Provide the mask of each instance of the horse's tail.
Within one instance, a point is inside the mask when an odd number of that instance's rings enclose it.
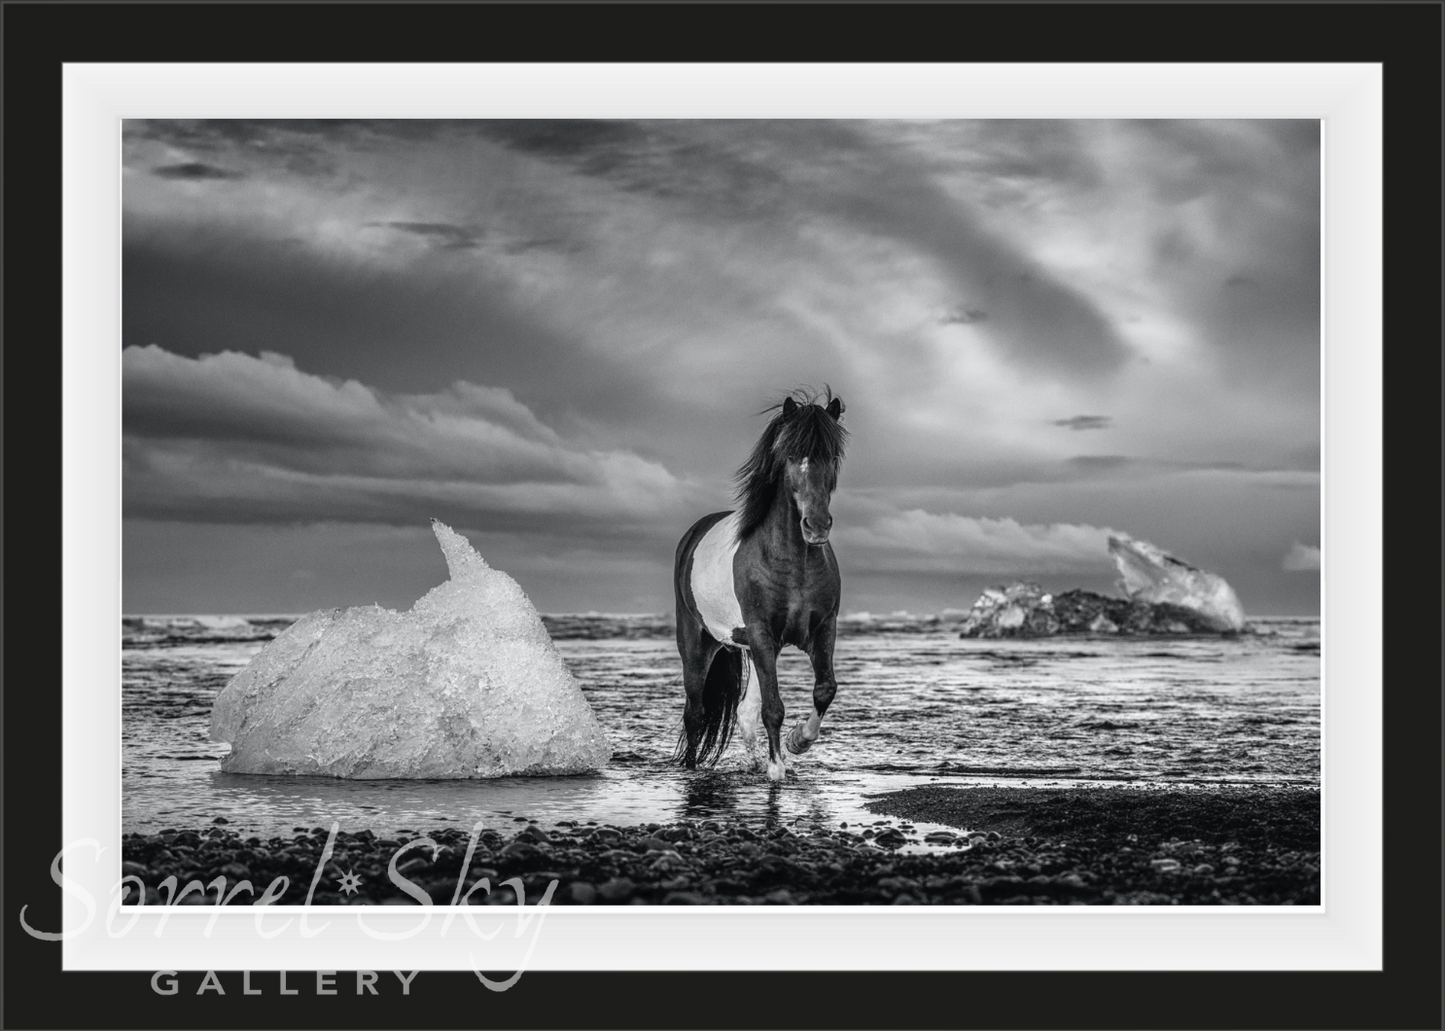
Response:
[[[702,734],[697,746],[696,761],[698,765],[714,766],[726,749],[736,725],[736,713],[746,685],[748,659],[741,649],[724,648],[716,654],[708,671],[703,690],[704,721]],[[685,727],[680,734],[674,761],[681,762],[687,750],[687,736]]]

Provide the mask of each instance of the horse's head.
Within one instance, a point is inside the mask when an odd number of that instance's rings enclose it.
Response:
[[[817,547],[827,543],[832,525],[830,510],[831,497],[836,488],[838,471],[841,458],[841,447],[812,447],[800,449],[784,457],[782,488],[793,501],[800,516],[801,533],[807,544]],[[799,433],[798,438],[817,437],[820,427],[826,437],[837,436],[826,432],[829,423],[836,428],[843,411],[842,399],[834,397],[826,407],[812,404],[799,405],[790,397],[782,405],[782,418],[798,421],[827,419],[827,422],[811,427],[812,433]]]
[[[739,541],[761,524],[782,498],[798,513],[802,537],[808,545],[820,546],[827,543],[832,523],[829,509],[849,432],[840,424],[845,405],[828,391],[826,404],[813,403],[813,395],[800,391],[768,411],[777,411],[737,475],[739,511],[738,528]]]

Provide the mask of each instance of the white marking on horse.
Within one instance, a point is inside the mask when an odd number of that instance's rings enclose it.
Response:
[[[691,585],[695,604],[707,631],[718,641],[728,646],[735,646],[731,632],[744,626],[734,581],[733,561],[738,545],[736,530],[740,513],[733,513],[715,524],[703,537],[694,551],[691,575]]]
[[[761,692],[758,678],[751,675],[751,664],[745,655],[743,660],[745,683],[743,696],[740,701],[737,713],[737,723],[745,747],[753,759],[758,759],[760,741],[764,740],[761,721]]]
[[[780,746],[776,759],[770,758],[768,764],[768,777],[771,782],[782,783],[786,777],[786,749]]]
[[[799,722],[783,738],[787,751],[794,755],[799,755],[807,751],[819,736],[822,717],[815,708],[805,720]]]

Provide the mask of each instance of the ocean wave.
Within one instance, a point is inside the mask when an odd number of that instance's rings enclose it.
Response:
[[[126,648],[163,648],[189,645],[264,642],[275,638],[300,617],[292,614],[233,615],[186,614],[182,615],[139,615],[122,617],[122,645]],[[542,614],[543,623],[554,640],[671,640],[675,634],[674,620],[667,614],[627,614],[590,612]],[[963,610],[949,609],[940,614],[850,612],[838,618],[838,637],[954,633]],[[1265,617],[1251,620],[1251,626],[1261,635],[1318,640],[1319,617]]]
[[[268,641],[275,638],[299,617],[292,615],[263,615],[251,616],[229,615],[122,616],[122,648],[155,648],[205,644],[219,644],[256,641]]]

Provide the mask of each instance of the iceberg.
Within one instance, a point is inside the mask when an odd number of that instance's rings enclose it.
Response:
[[[1108,546],[1120,573],[1119,587],[1132,601],[1174,605],[1191,611],[1216,632],[1238,631],[1244,628],[1245,618],[1242,607],[1234,591],[1222,577],[1199,569],[1163,551],[1152,544],[1123,535],[1109,537]]]
[[[1126,598],[1114,598],[1078,588],[1051,595],[1038,584],[1022,583],[985,589],[960,625],[960,637],[1006,638],[1048,636],[1058,634],[1229,634],[1246,630],[1244,612],[1231,586],[1219,576],[1198,569],[1144,541],[1118,535],[1109,537],[1109,550],[1121,575],[1117,585]]]
[[[232,744],[221,768],[230,773],[315,775],[348,778],[489,778],[510,775],[575,774],[599,769],[610,759],[611,745],[527,596],[508,574],[490,568],[464,537],[435,520],[432,527],[448,564],[449,578],[402,613],[375,606],[317,611],[303,617],[263,648],[218,694],[211,715],[210,738]]]

